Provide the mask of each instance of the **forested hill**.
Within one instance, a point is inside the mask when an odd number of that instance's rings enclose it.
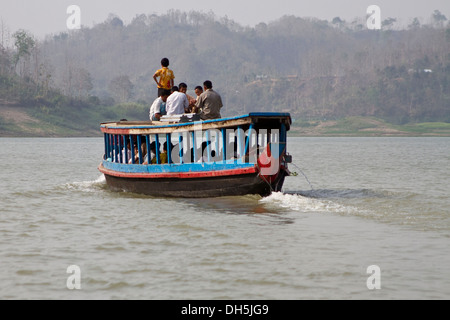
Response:
[[[268,24],[262,23],[253,28],[242,26],[230,20],[203,13],[171,11],[164,15],[139,15],[127,25],[118,17],[112,15],[104,22],[93,27],[49,36],[16,61],[14,72],[44,87],[59,90],[65,95],[109,105],[128,102],[151,103],[156,96],[156,86],[152,78],[163,57],[170,58],[170,67],[176,75],[176,83],[187,82],[190,91],[205,80],[211,80],[224,99],[224,116],[255,111],[289,111],[298,119],[329,119],[350,116],[374,116],[398,123],[421,121],[450,121],[450,27],[446,18],[436,10],[429,24],[421,25],[417,19],[405,29],[393,30],[393,19],[384,21],[382,30],[368,30],[364,22],[347,23],[337,17],[331,22],[287,16]]]

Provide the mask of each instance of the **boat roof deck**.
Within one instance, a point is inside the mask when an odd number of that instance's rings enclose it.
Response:
[[[270,124],[283,123],[286,125],[286,129],[289,130],[292,121],[289,113],[249,113],[249,114],[233,117],[222,118],[218,119],[201,121],[181,122],[153,121],[125,121],[102,123],[101,127],[106,130],[119,130],[123,129],[135,131],[140,130],[141,132],[136,132],[136,134],[143,133],[142,130],[146,131],[150,130],[153,131],[157,130],[162,133],[167,133],[172,132],[182,127],[188,130],[191,129],[196,129],[200,126],[204,129],[230,128],[254,123],[261,123],[263,127]]]

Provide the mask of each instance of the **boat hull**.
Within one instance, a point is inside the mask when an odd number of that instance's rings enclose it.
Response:
[[[102,166],[99,166],[100,171],[104,173],[107,184],[113,189],[123,191],[158,197],[200,198],[231,196],[239,196],[251,194],[255,194],[263,196],[268,196],[274,191],[280,191],[284,181],[285,172],[280,172],[277,178],[271,184],[258,173],[216,176],[187,178],[150,178],[121,176],[115,175],[107,170],[102,170]]]

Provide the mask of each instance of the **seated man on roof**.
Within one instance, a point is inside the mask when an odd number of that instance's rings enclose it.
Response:
[[[200,112],[200,118],[203,120],[217,119],[221,118],[220,110],[223,106],[221,96],[217,92],[212,89],[212,82],[208,80],[204,82],[204,87],[205,91],[198,97],[196,104],[196,110]]]
[[[162,90],[161,92],[161,96],[156,99],[155,100],[152,105],[150,109],[149,116],[151,121],[160,121],[161,117],[167,114],[166,109],[166,103],[167,99],[170,95],[171,92],[168,90]]]
[[[187,84],[185,83],[180,83],[179,86],[179,91],[185,94],[188,99],[189,105],[188,109],[185,110],[186,113],[190,113],[194,110],[195,106],[196,100],[195,98],[187,94]]]
[[[188,99],[186,95],[184,93],[180,92],[178,86],[173,86],[171,95],[167,98],[166,107],[167,114],[168,116],[184,114],[186,109],[188,109],[189,105]]]

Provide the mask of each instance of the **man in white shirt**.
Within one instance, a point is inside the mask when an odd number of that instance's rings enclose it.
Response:
[[[155,100],[150,108],[149,117],[151,121],[159,121],[162,116],[167,114],[166,107],[166,102],[171,92],[167,90],[163,90],[165,91],[162,91],[162,95],[156,99]]]
[[[168,116],[184,114],[185,112],[189,107],[189,102],[187,97],[185,93],[179,92],[178,86],[174,86],[172,89],[172,93],[167,99],[166,106],[167,114]]]

